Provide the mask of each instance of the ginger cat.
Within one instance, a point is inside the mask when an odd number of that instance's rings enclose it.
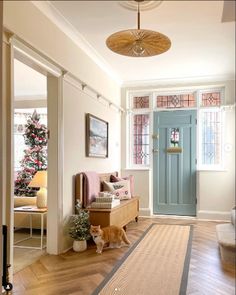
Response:
[[[129,241],[123,228],[116,226],[112,226],[106,227],[101,229],[100,224],[99,226],[95,226],[91,225],[90,229],[90,233],[94,241],[97,246],[97,248],[96,252],[100,254],[102,253],[104,245],[108,243],[110,247],[114,247],[115,246],[120,249],[122,240],[125,244],[130,245],[130,241]]]

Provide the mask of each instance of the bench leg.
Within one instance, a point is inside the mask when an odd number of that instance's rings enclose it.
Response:
[[[139,216],[135,217],[135,221],[138,222],[138,217]]]

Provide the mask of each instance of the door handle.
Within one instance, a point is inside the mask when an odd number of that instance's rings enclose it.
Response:
[[[152,137],[154,139],[159,139],[159,134],[153,134]]]
[[[153,151],[152,149],[153,153],[158,153],[160,151],[157,149],[153,149]]]

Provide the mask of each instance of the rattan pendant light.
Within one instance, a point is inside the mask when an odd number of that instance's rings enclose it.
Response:
[[[165,52],[170,48],[171,42],[169,38],[163,34],[155,31],[140,29],[140,11],[139,2],[142,2],[144,0],[135,0],[138,5],[137,19],[138,27],[137,29],[131,29],[117,32],[113,34],[107,38],[106,43],[107,47],[114,52],[121,55],[133,57],[146,57],[158,55]]]

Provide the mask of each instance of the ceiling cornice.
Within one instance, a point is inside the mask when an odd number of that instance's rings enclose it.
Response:
[[[193,77],[177,78],[163,79],[141,80],[131,81],[127,81],[122,84],[122,88],[129,88],[144,87],[148,87],[169,86],[174,86],[180,84],[185,84],[213,83],[235,80],[235,75],[229,75],[219,75],[205,76]]]
[[[235,23],[235,1],[224,1],[223,11],[222,16],[222,22],[232,22],[234,21]]]
[[[106,73],[117,83],[121,85],[123,82],[119,76],[111,67],[106,61],[91,45],[75,28],[53,5],[50,1],[30,1],[46,16],[62,31],[80,48]]]
[[[39,101],[43,100],[47,100],[47,94],[42,94],[36,95],[34,94],[30,95],[32,94],[22,95],[17,95],[17,94],[14,96],[15,100],[20,101],[36,100]]]

